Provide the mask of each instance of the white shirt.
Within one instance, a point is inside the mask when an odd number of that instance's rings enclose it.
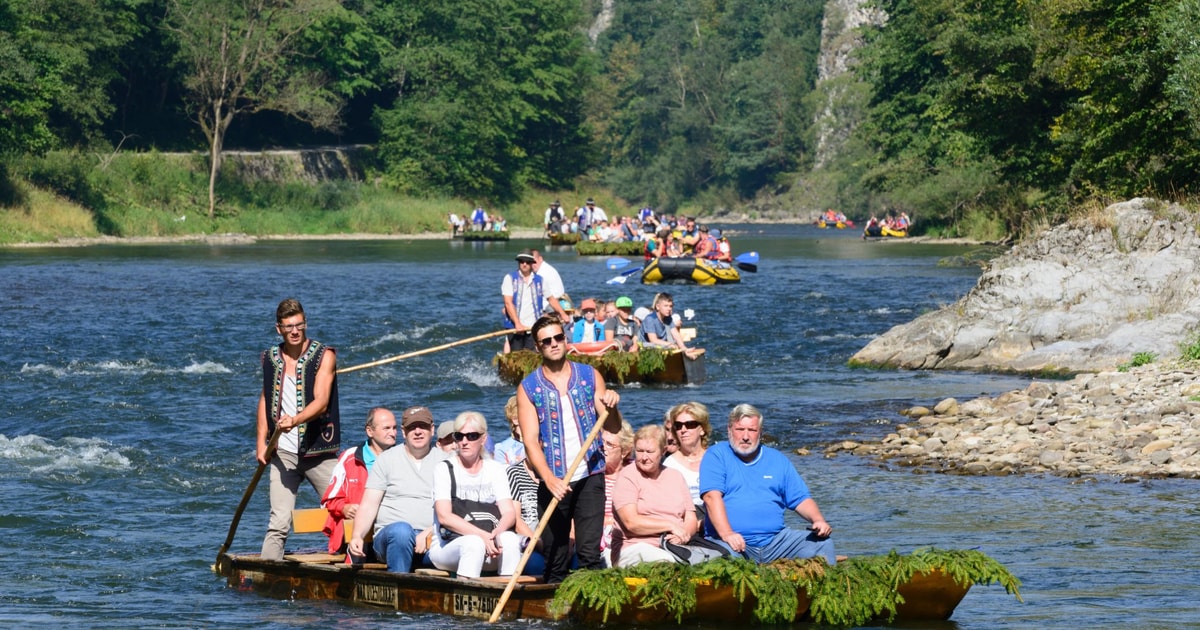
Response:
[[[559,298],[566,294],[565,289],[559,272],[547,262],[544,259],[536,273],[542,277],[544,302],[543,307],[544,311],[550,308],[548,301],[549,298]]]
[[[582,438],[571,399],[565,393],[559,395],[559,405],[562,417],[562,423],[565,428],[563,432],[564,437],[563,450],[565,462],[573,462],[582,447]],[[572,483],[587,476],[587,466],[585,461],[580,463],[568,483]]]
[[[597,221],[605,222],[609,221],[607,215],[603,208],[597,206],[592,207],[591,219],[593,223]]]
[[[535,274],[531,274],[527,277],[522,278],[519,285],[514,286],[511,274],[506,274],[502,282],[502,296],[514,298],[514,303],[520,323],[527,328],[531,327],[536,321],[535,310],[533,302],[534,297],[533,278]],[[543,292],[547,292],[545,279],[543,277]]]
[[[298,412],[296,402],[297,392],[295,376],[291,374],[286,374],[283,379],[281,395],[281,415],[295,416]],[[297,454],[299,450],[299,428],[295,427],[281,434],[276,447],[278,451],[288,453]]]

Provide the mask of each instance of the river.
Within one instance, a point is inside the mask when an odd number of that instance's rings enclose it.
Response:
[[[406,627],[478,627],[480,622],[402,615],[329,603],[277,601],[229,589],[209,569],[255,466],[252,444],[258,353],[274,342],[273,311],[280,298],[295,296],[306,305],[310,336],[338,347],[341,368],[498,330],[500,321],[499,283],[518,250],[536,242],[338,241],[268,241],[246,245],[159,245],[0,249],[0,327],[5,369],[0,385],[0,528],[10,548],[0,596],[0,625],[47,627]],[[845,455],[825,459],[820,446],[837,440],[881,438],[903,419],[897,410],[954,396],[962,400],[1024,387],[1029,379],[1000,375],[848,369],[846,358],[888,328],[960,298],[978,279],[978,267],[939,265],[939,260],[971,251],[965,246],[863,242],[851,233],[800,226],[720,226],[736,231],[735,251],[759,250],[761,266],[736,286],[670,286],[679,310],[690,309],[708,360],[708,382],[697,387],[622,387],[622,409],[635,425],[659,420],[666,407],[684,400],[702,400],[718,418],[739,402],[752,402],[765,412],[765,431],[785,451],[808,446],[816,455],[794,458],[835,531],[839,554],[908,552],[918,547],[979,548],[1005,564],[1024,582],[1022,604],[996,586],[973,588],[945,628],[1195,627],[1200,593],[1200,519],[1196,481],[983,477],[922,475]],[[513,390],[498,381],[490,359],[499,344],[486,341],[341,376],[341,406],[347,435],[358,439],[367,407],[428,405],[440,422],[467,408],[483,411],[496,434],[503,428],[502,405]],[[568,248],[547,252],[575,298],[628,296],[647,305],[657,288],[638,284],[608,285],[603,259],[578,257]],[[242,520],[233,550],[257,551],[266,522],[267,497],[261,485]],[[294,537],[288,547],[321,545],[320,537]],[[316,504],[307,489],[300,503]]]

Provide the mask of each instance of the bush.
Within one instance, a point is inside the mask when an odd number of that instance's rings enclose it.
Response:
[[[94,156],[80,153],[76,151],[54,151],[39,157],[26,157],[21,164],[22,175],[32,184],[48,190],[90,209],[99,210],[105,206],[105,192],[96,186],[91,177],[97,166],[99,160]]]
[[[1157,354],[1150,352],[1139,352],[1134,354],[1131,360],[1127,363],[1118,366],[1118,371],[1125,372],[1132,368],[1138,367],[1152,363],[1157,359]]]

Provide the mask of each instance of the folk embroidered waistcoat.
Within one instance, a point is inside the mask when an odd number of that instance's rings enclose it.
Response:
[[[539,429],[546,461],[556,477],[565,479],[572,460],[567,459],[564,434],[565,430],[580,431],[579,444],[584,441],[597,421],[595,405],[595,370],[588,366],[568,361],[570,376],[566,393],[579,426],[564,427],[559,392],[551,381],[544,376],[541,368],[537,369],[520,383],[538,413]],[[606,465],[601,440],[597,439],[588,447],[583,465],[587,467],[588,475],[602,474]]]
[[[335,373],[332,381],[328,404],[324,414],[297,427],[300,457],[321,457],[336,456],[340,446],[340,432],[337,378]],[[282,389],[284,373],[284,362],[280,345],[263,351],[262,358],[263,392],[267,402],[268,431],[273,434],[282,409]],[[295,379],[296,383],[296,407],[298,413],[313,401],[316,379],[327,350],[334,349],[314,340],[309,340],[309,345],[297,360]]]

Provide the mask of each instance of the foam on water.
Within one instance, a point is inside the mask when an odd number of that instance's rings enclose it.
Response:
[[[208,361],[198,362],[194,361],[185,367],[160,366],[151,360],[142,358],[135,361],[112,360],[96,362],[72,361],[64,367],[42,364],[24,364],[20,370],[21,374],[41,374],[48,373],[58,378],[77,376],[101,376],[111,374],[124,374],[138,376],[164,374],[227,374],[232,372],[229,368],[220,363]]]
[[[464,364],[461,368],[456,369],[452,369],[449,376],[461,378],[469,382],[478,387],[497,387],[505,385],[498,375],[495,368],[489,364],[476,363]]]
[[[219,363],[208,361],[198,363],[194,362],[180,370],[183,374],[224,374],[233,373],[230,369]]]
[[[131,461],[109,442],[96,438],[65,437],[56,442],[35,434],[20,435],[10,438],[0,433],[0,459],[8,460],[31,473],[42,475],[53,473],[77,473],[90,470],[122,471],[131,469]]]

